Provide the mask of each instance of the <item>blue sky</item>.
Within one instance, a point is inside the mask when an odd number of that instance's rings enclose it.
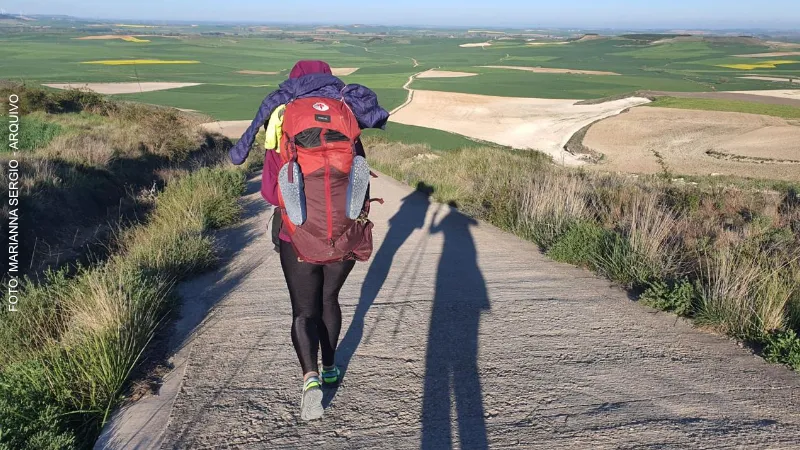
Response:
[[[64,14],[82,17],[151,20],[227,21],[320,23],[362,23],[392,25],[493,26],[538,27],[654,28],[800,28],[800,0],[664,0],[658,1],[636,0],[412,0],[390,2],[383,0],[308,0],[282,2],[271,0],[0,0],[0,7],[11,13],[42,14]]]

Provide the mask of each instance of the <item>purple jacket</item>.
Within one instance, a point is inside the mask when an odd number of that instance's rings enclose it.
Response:
[[[288,80],[280,84],[279,89],[269,94],[262,103],[255,118],[239,140],[229,152],[232,162],[237,165],[241,164],[247,159],[251,147],[260,128],[269,118],[275,108],[294,99],[312,97],[320,97],[336,99],[343,99],[352,110],[361,128],[384,128],[390,114],[378,104],[377,95],[367,87],[356,84],[347,85],[335,76],[326,74],[315,73]]]

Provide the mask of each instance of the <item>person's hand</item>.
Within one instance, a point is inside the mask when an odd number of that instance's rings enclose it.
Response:
[[[442,205],[438,204],[436,209],[433,214],[429,228],[430,233],[431,232],[435,232],[435,229],[439,221],[439,217],[441,213]]]

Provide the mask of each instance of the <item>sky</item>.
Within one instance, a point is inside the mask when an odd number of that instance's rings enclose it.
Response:
[[[282,2],[271,0],[0,0],[0,7],[9,13],[42,14],[61,14],[85,18],[116,19],[203,21],[232,21],[268,23],[303,23],[444,26],[599,28],[701,28],[705,29],[748,28],[800,29],[800,0],[665,0],[659,1],[637,0],[455,0],[405,0],[390,2],[383,0],[306,0]]]

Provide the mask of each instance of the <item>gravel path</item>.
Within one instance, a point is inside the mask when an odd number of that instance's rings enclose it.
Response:
[[[215,305],[203,323],[181,346],[187,357],[179,391],[168,416],[139,431],[134,443],[144,434],[165,449],[356,448],[520,448],[531,449],[620,448],[797,448],[800,432],[800,377],[785,368],[768,364],[727,339],[695,330],[683,321],[632,303],[623,292],[582,270],[547,260],[533,245],[442,206],[384,176],[373,184],[373,194],[385,198],[386,204],[374,208],[376,254],[370,264],[358,264],[341,294],[344,322],[338,359],[348,370],[339,391],[326,391],[326,416],[319,422],[302,423],[299,418],[300,371],[289,337],[290,305],[277,257],[263,228],[268,218],[254,180],[248,202],[249,219],[223,235],[223,244],[233,254],[223,269],[183,286],[187,305]]]

